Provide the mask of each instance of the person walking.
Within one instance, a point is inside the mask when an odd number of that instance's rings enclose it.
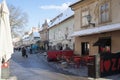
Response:
[[[30,48],[30,54],[32,54],[32,48]]]
[[[22,57],[26,57],[27,59],[28,55],[26,54],[26,50],[24,46],[22,49]]]

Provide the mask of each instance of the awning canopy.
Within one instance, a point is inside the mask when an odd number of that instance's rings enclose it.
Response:
[[[74,32],[71,36],[73,37],[78,36],[83,36],[95,34],[107,32],[118,30],[120,30],[120,23],[116,24],[114,24],[102,26],[93,28],[86,29]]]
[[[111,38],[109,37],[104,37],[106,38],[101,38],[97,40],[99,41],[97,41],[92,45],[95,46],[110,46],[111,44]]]

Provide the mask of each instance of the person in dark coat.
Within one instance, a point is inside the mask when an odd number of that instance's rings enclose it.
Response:
[[[26,50],[24,46],[22,49],[22,57],[26,57],[27,59],[28,55],[26,54]]]
[[[32,54],[32,48],[30,48],[30,54]]]

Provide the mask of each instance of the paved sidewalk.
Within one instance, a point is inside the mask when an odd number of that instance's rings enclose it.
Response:
[[[1,80],[17,80],[17,77],[16,76],[12,76],[8,79],[0,79]]]
[[[96,78],[96,79],[88,77],[88,73],[86,72],[88,72],[87,67],[83,66],[78,67],[80,68],[76,68],[73,66],[68,66],[66,67],[57,62],[48,62],[46,58],[46,53],[41,53],[43,54],[39,54],[37,55],[42,56],[43,60],[47,63],[53,67],[59,69],[57,70],[62,70],[73,74],[79,76],[83,77],[87,80],[120,80],[120,74],[111,76],[109,76],[102,78]]]

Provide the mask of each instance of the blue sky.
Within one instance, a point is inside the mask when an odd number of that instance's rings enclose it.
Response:
[[[58,14],[66,9],[67,6],[71,3],[77,0],[6,0],[7,4],[14,5],[16,7],[18,7],[28,14],[28,19],[29,21],[26,27],[29,29],[31,28],[29,27],[34,27],[38,26],[39,23],[40,25],[43,24],[44,20],[47,19],[51,19],[53,18]],[[0,0],[1,3],[2,0]]]

